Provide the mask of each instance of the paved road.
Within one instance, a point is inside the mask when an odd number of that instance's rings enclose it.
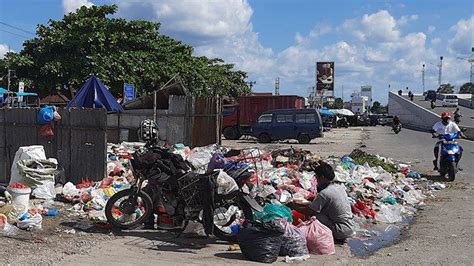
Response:
[[[415,223],[410,230],[408,238],[393,246],[384,248],[367,258],[353,257],[347,247],[337,247],[335,256],[314,256],[303,265],[328,264],[360,264],[383,265],[390,264],[403,265],[410,264],[471,265],[474,252],[474,215],[473,195],[474,165],[474,142],[460,140],[466,151],[462,163],[464,171],[460,173],[454,183],[447,183],[449,188],[437,194],[436,199],[427,202],[428,206],[418,215]],[[195,235],[190,235],[177,239],[170,235],[157,232],[142,232],[129,233],[112,241],[106,242],[96,247],[87,255],[76,255],[67,257],[61,264],[72,265],[97,265],[102,264],[131,265],[148,265],[152,263],[159,265],[246,265],[254,263],[245,260],[239,252],[227,251],[228,244],[213,240],[207,240]],[[368,127],[363,130],[350,128],[346,130],[360,132],[360,139],[354,138],[352,142],[344,145],[348,151],[360,146],[361,142],[366,145],[365,150],[406,162],[410,162],[425,173],[436,175],[431,169],[433,139],[428,134],[404,129],[400,134],[396,135],[391,132],[389,127]],[[336,142],[335,146],[325,145],[320,148],[326,150],[340,145]],[[283,264],[280,257],[278,264]]]
[[[415,223],[410,230],[408,239],[396,245],[379,250],[376,254],[365,261],[371,264],[390,264],[405,265],[409,264],[466,265],[471,265],[474,252],[474,228],[473,224],[474,218],[473,191],[474,187],[474,141],[460,140],[460,144],[464,147],[464,156],[460,164],[464,169],[458,174],[454,183],[446,183],[449,187],[437,195],[436,201],[431,203],[418,215]],[[418,169],[425,173],[433,175],[432,179],[437,179],[436,174],[432,169],[432,148],[434,143],[429,134],[410,130],[404,129],[397,135],[383,128],[371,128],[369,139],[365,141],[367,152],[379,152],[386,156],[403,161],[409,161]]]
[[[429,101],[425,101],[423,96],[415,96],[414,99],[414,103],[415,103],[429,110],[438,114],[440,114],[444,111],[449,111],[452,113],[457,109],[454,107],[443,107],[442,105],[442,101],[438,100],[436,101],[436,105],[435,109],[431,109],[431,105]],[[467,126],[474,127],[474,109],[466,108],[467,107],[458,106],[463,117],[461,119],[461,125]],[[408,98],[409,97],[405,96],[404,97],[408,99]]]

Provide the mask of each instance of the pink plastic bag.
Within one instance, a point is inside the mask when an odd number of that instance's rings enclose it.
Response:
[[[311,254],[315,254],[330,255],[335,253],[335,248],[334,241],[331,230],[323,224],[318,221],[316,217],[312,217],[311,220],[300,224],[298,227],[305,235],[308,248]]]

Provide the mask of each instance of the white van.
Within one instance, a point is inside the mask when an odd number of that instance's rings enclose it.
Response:
[[[443,99],[442,104],[443,107],[450,106],[457,107],[458,105],[458,97],[455,95],[445,95]]]

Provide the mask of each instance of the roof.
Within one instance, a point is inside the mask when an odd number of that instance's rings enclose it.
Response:
[[[296,113],[304,113],[317,112],[317,110],[313,108],[290,108],[286,109],[276,109],[263,112],[262,114],[275,113],[287,113],[291,112]]]
[[[123,108],[112,95],[103,83],[96,76],[91,76],[84,84],[79,91],[72,100],[68,103],[67,107],[70,108],[74,107],[93,108],[105,108],[109,112],[122,112]]]
[[[48,104],[48,103],[53,104],[67,104],[69,101],[69,99],[64,95],[58,91],[53,94],[47,96],[41,99],[41,103]]]

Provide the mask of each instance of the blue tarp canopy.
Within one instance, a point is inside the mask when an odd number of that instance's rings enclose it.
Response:
[[[73,107],[94,108],[105,108],[109,112],[122,112],[123,110],[122,106],[121,106],[108,90],[104,84],[96,77],[92,75],[85,83],[79,91],[72,100],[68,103],[67,107],[69,108]]]
[[[334,116],[335,114],[333,112],[326,108],[321,108],[319,111],[321,116]]]
[[[9,92],[5,89],[1,87],[0,88],[0,95],[2,95],[7,93]]]
[[[23,96],[38,96],[38,94],[37,93],[27,92],[16,92],[16,94],[15,92],[16,96],[22,97]]]

